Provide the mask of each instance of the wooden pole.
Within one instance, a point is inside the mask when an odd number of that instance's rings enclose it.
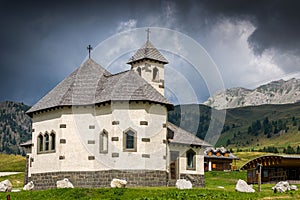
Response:
[[[258,164],[258,169],[259,167],[258,171],[259,169],[258,174],[258,192],[262,191],[261,190],[261,173],[262,169],[261,171],[262,167],[261,164]]]

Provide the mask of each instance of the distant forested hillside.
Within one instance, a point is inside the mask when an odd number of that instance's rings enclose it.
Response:
[[[206,134],[209,127],[211,116],[211,108],[207,106],[203,105],[195,104],[191,104],[187,105],[179,105],[175,106],[173,111],[169,111],[168,116],[168,120],[174,124],[198,136],[199,138],[204,139]]]
[[[287,151],[292,153],[291,146],[297,153],[297,149],[300,144],[300,103],[294,103],[296,104],[273,105],[267,105],[253,106],[230,109],[226,110],[226,120],[223,129],[216,146],[224,146],[230,148],[247,148],[260,149],[266,151],[276,151],[276,149],[269,147],[276,147],[281,152]],[[205,138],[206,133],[210,124],[211,112],[214,109],[204,105],[194,105],[182,105],[175,106],[174,110],[169,112],[169,121],[195,134],[202,139]]]
[[[0,103],[0,152],[10,154],[25,154],[20,146],[19,148],[19,144],[28,140],[31,139],[31,121],[30,117],[25,114],[25,113],[30,107],[22,103],[18,103],[9,101],[5,101]]]
[[[263,149],[265,147],[278,147],[280,152],[290,149],[289,146],[295,149],[300,145],[300,103],[293,103],[295,104],[273,105],[268,105],[254,106],[231,109],[227,110],[226,122],[223,129],[223,132],[217,144],[219,146],[227,146],[241,148],[248,147],[256,149]]]

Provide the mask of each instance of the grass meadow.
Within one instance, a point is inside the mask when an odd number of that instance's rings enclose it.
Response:
[[[287,199],[300,199],[300,191],[291,191],[284,193],[275,193],[271,190],[272,184],[263,184],[261,193],[241,193],[235,191],[235,186],[238,179],[246,180],[246,171],[233,171],[229,172],[206,172],[205,174],[206,188],[196,188],[189,190],[179,190],[174,187],[162,187],[150,188],[146,187],[113,189],[109,188],[97,188],[89,189],[85,188],[63,189],[53,189],[38,191],[22,191],[24,177],[24,173],[2,177],[0,177],[0,181],[8,179],[13,183],[13,189],[17,189],[21,190],[20,192],[0,193],[0,199],[6,199],[9,194],[11,200],[24,200],[28,199],[33,200],[53,200],[55,199],[64,200],[83,199],[81,200],[96,199],[127,200],[188,200],[205,199],[209,200],[213,199],[222,200],[253,200],[258,199],[265,200],[276,199],[280,200]],[[9,159],[2,155],[2,159],[12,161],[4,168],[8,171],[17,171],[23,169],[23,163],[25,166],[24,158],[16,156],[10,156]],[[262,155],[260,154],[250,154],[246,152],[239,152],[237,156],[242,159],[237,163],[238,167],[242,166],[246,161]],[[253,185],[253,187],[257,192],[257,185]],[[0,166],[4,166],[2,163]]]

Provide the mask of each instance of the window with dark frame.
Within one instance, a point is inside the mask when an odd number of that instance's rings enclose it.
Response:
[[[37,153],[51,153],[55,152],[56,144],[56,136],[54,132],[53,131],[49,134],[48,132],[45,132],[45,134],[40,133],[37,138]]]
[[[153,81],[159,81],[159,70],[155,67],[153,70]]]
[[[43,140],[43,136],[41,133],[38,137],[38,152],[42,152],[43,150],[43,142],[44,144]]]
[[[48,151],[49,149],[49,134],[46,132],[44,136],[45,140],[45,151]]]
[[[133,149],[134,147],[134,134],[130,129],[127,133],[126,131],[126,149]]]
[[[133,129],[129,129],[125,131],[124,130],[123,137],[123,145],[124,151],[132,152],[136,152],[137,150],[137,138],[136,131],[132,130]]]
[[[196,155],[195,150],[194,152],[191,148],[190,150],[188,150],[186,154],[187,160],[187,169],[191,170],[195,170],[196,169],[195,158]]]
[[[141,68],[139,66],[137,69],[138,74],[141,76]]]
[[[100,134],[100,144],[99,142],[100,146],[100,153],[107,153],[108,151],[108,132],[105,130],[103,130]]]
[[[55,134],[53,131],[50,135],[51,141],[51,146],[50,150],[53,150],[51,151],[55,150],[56,146],[55,148],[56,140]]]

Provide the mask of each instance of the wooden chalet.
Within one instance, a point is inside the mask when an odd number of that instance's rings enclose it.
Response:
[[[266,156],[262,156],[254,159],[245,164],[240,170],[247,170],[247,180],[248,184],[253,184],[258,183],[258,172],[257,167],[259,164],[262,166],[261,177],[262,183],[276,182],[280,181],[284,181],[288,180],[290,182],[295,183],[299,183],[300,179],[300,156],[277,155],[270,155]]]
[[[234,170],[236,169],[236,165],[232,162],[240,159],[235,156],[228,150],[223,147],[219,148],[218,148],[209,147],[205,149],[204,154],[204,170],[207,171],[227,171]]]

